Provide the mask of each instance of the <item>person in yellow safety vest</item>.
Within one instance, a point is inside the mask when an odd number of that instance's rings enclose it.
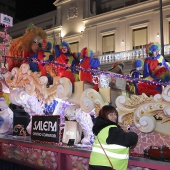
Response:
[[[95,120],[93,128],[93,132],[95,136],[95,138],[94,143],[92,147],[92,151],[90,157],[89,166],[89,170],[113,170],[111,169],[120,170],[126,170],[127,168],[129,157],[129,149],[133,147],[133,149],[136,145],[138,141],[138,136],[136,133],[132,132],[126,132],[117,124],[118,122],[118,113],[116,109],[112,106],[108,105],[104,105],[100,111],[98,116]]]

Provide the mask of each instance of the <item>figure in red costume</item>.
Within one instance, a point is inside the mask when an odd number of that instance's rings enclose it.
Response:
[[[91,50],[86,47],[82,49],[81,53],[81,57],[82,59],[80,63],[81,70],[79,72],[79,77],[80,81],[83,81],[94,84],[93,79],[94,73],[87,71],[92,69],[96,69],[100,66],[100,62],[97,58],[93,58],[94,54],[92,50]],[[98,91],[98,84],[95,84],[93,88]]]
[[[60,44],[62,45],[57,45],[55,46],[55,50],[57,66],[56,73],[57,71],[58,76],[65,77],[69,79],[70,79],[70,80],[74,85],[75,79],[74,75],[75,69],[73,68],[75,65],[74,59],[75,60],[72,54],[71,53],[70,47],[68,43],[64,41]],[[70,67],[72,68],[67,68]]]
[[[152,80],[156,82],[161,82],[162,80],[161,76],[165,75],[164,74],[164,72],[169,72],[169,67],[166,62],[164,58],[159,52],[161,48],[160,49],[160,44],[151,42],[146,47],[146,52],[148,55],[149,56],[145,59],[144,63],[143,78],[146,80]],[[138,83],[138,88],[139,94],[146,93],[148,96],[157,94],[161,94],[162,92],[162,86],[160,85],[144,83],[140,83],[139,85]],[[158,74],[159,72],[159,76]]]

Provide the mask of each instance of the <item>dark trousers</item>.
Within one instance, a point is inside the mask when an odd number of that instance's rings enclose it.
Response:
[[[112,168],[111,167],[101,166],[97,166],[89,165],[89,169],[87,170],[112,170]]]

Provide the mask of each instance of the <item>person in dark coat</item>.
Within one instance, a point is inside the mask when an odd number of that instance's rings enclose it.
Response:
[[[95,120],[95,122],[93,128],[93,132],[95,136],[95,138],[90,157],[89,166],[89,170],[110,170],[114,169],[119,170],[126,170],[127,168],[129,157],[129,149],[133,147],[133,149],[136,145],[138,141],[138,136],[136,133],[132,132],[125,132],[118,124],[118,113],[116,109],[112,106],[108,105],[104,105],[100,111],[98,116]]]

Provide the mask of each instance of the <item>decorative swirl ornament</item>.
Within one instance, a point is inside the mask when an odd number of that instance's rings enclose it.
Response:
[[[137,128],[142,132],[147,133],[151,132],[155,129],[156,125],[156,122],[153,116],[149,115],[144,112],[146,112],[148,108],[147,109],[148,105],[145,109],[145,106],[142,106],[135,110],[134,115],[134,123]]]
[[[56,89],[57,97],[61,99],[65,99],[66,100],[70,98],[72,94],[72,84],[70,80],[67,78],[63,77],[61,78],[60,78],[58,82],[60,84],[58,84]]]
[[[162,94],[163,101],[164,100],[168,102],[170,102],[170,86],[166,86],[163,91]]]
[[[139,122],[138,124],[135,120],[134,122],[135,122],[136,127],[138,127],[138,128],[141,132],[148,133],[152,132],[155,128],[156,126],[156,120],[152,117],[154,116],[150,116],[147,115],[140,117]]]
[[[5,81],[6,79],[7,84],[10,88],[10,98],[11,102],[17,105],[23,106],[24,109],[30,116],[40,114],[45,114],[44,110],[45,111],[50,104],[56,100],[57,104],[53,110],[54,115],[60,114],[60,124],[64,123],[65,117],[66,115],[69,120],[75,120],[79,123],[82,128],[84,132],[84,138],[81,143],[87,144],[91,144],[93,139],[92,127],[93,125],[90,114],[96,112],[104,106],[102,105],[109,104],[104,101],[102,97],[96,90],[92,89],[87,89],[81,92],[78,99],[80,99],[80,105],[76,105],[76,108],[74,108],[73,103],[69,103],[69,101],[65,101],[70,99],[72,95],[72,83],[68,78],[64,77],[54,77],[53,84],[47,87],[47,77],[43,76],[36,72],[32,72],[27,64],[23,64],[20,68],[13,68],[12,72],[8,72],[5,76]],[[65,111],[70,110],[65,108],[69,107],[67,106],[73,107],[73,111],[68,111],[65,116]],[[31,133],[31,120],[27,128],[28,132]]]
[[[33,84],[29,85],[31,84],[26,84],[25,87],[26,94],[27,93],[31,95],[35,94],[35,85]]]
[[[134,112],[135,108],[131,107],[128,107],[128,105],[130,105],[127,97],[125,96],[118,96],[116,99],[115,103],[116,103],[118,113],[119,113],[118,121],[121,123],[123,123],[123,117],[127,115],[129,113],[130,113]]]
[[[33,95],[36,94],[37,98],[41,101],[50,103],[51,102],[57,97],[63,99],[67,99],[71,96],[72,92],[72,84],[69,79],[68,79],[64,77],[60,78],[56,78],[55,76],[53,84],[48,88],[46,87],[47,85],[48,80],[46,76],[40,76],[40,74],[36,72],[33,73],[30,69],[29,65],[27,64],[22,64],[20,68],[13,68],[11,72],[7,72],[5,75],[5,80],[7,84],[11,89],[16,88],[23,88],[29,95]]]
[[[162,132],[163,134],[167,134],[170,135],[170,133],[167,129],[168,124],[170,120],[170,86],[166,86],[168,87],[165,87],[162,93],[163,94],[157,94],[154,96],[148,97],[144,94],[140,95],[133,95],[129,98],[124,96],[120,96],[116,98],[116,102],[117,110],[119,114],[119,117],[118,122],[122,125],[129,117],[129,115],[132,115],[132,121],[137,128],[142,132],[147,133],[149,133],[153,131]]]
[[[90,89],[86,89],[82,94],[80,98],[80,106],[82,110],[83,111],[87,113],[90,113],[94,108],[95,103],[99,104],[101,109],[102,107],[105,103],[103,99],[100,95],[96,90],[92,89],[88,88]]]

